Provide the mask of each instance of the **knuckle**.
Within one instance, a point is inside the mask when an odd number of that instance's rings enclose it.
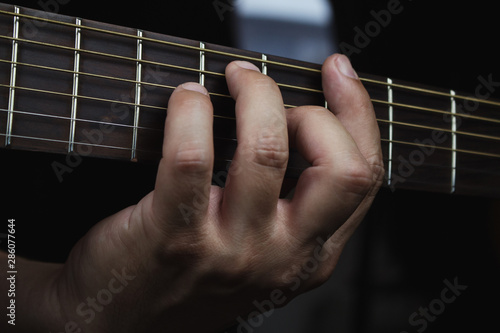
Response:
[[[285,169],[287,164],[289,156],[288,143],[284,139],[284,138],[274,133],[269,132],[265,132],[256,140],[251,149],[253,157],[253,162],[261,166],[279,169]]]
[[[159,250],[156,257],[161,262],[170,265],[185,267],[191,267],[193,264],[205,261],[208,250],[205,244],[197,238],[186,234],[186,237],[178,237],[180,238],[186,238],[181,241],[172,239]]]
[[[373,172],[366,162],[357,160],[352,160],[351,163],[344,164],[344,168],[340,172],[340,176],[338,180],[340,184],[345,190],[348,193],[353,193],[362,196],[366,195],[375,184],[375,180]]]
[[[205,149],[203,144],[199,142],[185,142],[180,144],[176,152],[175,159],[175,167],[179,172],[184,173],[205,175],[206,173],[210,173],[212,168],[212,158],[210,152]]]
[[[374,184],[374,192],[378,191],[378,189],[382,186],[384,179],[386,171],[384,165],[383,159],[381,155],[380,155],[371,160],[372,161],[369,160],[373,174]]]

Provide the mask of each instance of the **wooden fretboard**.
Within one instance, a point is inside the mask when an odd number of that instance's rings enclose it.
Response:
[[[325,105],[321,84],[321,66],[282,58],[92,21],[0,4],[0,148],[35,150],[67,154],[69,164],[73,158],[88,156],[143,162],[156,162],[160,158],[166,107],[170,94],[177,85],[189,81],[201,82],[210,92],[215,108],[214,130],[217,166],[223,166],[230,162],[236,146],[234,103],[229,95],[223,74],[226,64],[235,59],[248,60],[259,66],[265,74],[270,75],[280,86],[286,107],[308,104]],[[386,172],[386,185],[392,189],[402,188],[500,197],[500,103],[489,98],[500,86],[499,78],[488,76],[478,78],[478,85],[474,94],[463,94],[449,90],[435,89],[369,75],[360,75],[372,99],[380,127]],[[289,176],[298,176],[306,165],[293,151],[289,166]]]

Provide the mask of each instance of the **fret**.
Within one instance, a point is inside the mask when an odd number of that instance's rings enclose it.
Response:
[[[14,16],[13,31],[12,49],[11,60],[11,66],[10,81],[8,103],[8,107],[7,122],[5,140],[5,146],[10,146],[12,141],[13,118],[15,109],[15,92],[17,72],[18,48],[19,29],[19,25],[20,17],[16,15]],[[14,10],[14,14],[20,14],[20,8],[15,5]]]
[[[389,123],[388,130],[388,160],[387,164],[388,186],[391,186],[392,182],[393,154],[394,129],[393,127],[394,117],[394,113],[393,100],[394,102],[392,85],[393,83],[392,79],[388,78],[387,80],[388,104],[388,119]]]
[[[1,126],[11,128],[0,133],[12,148],[66,153],[81,148],[91,156],[156,163],[161,156],[162,128],[169,95],[176,86],[185,82],[198,81],[209,89],[216,113],[214,122],[216,159],[230,161],[235,148],[234,102],[230,97],[224,77],[224,68],[232,60],[249,60],[277,82],[286,106],[309,105],[328,106],[321,88],[321,66],[249,51],[240,50],[91,21],[82,21],[55,14],[47,21],[39,11],[0,5],[4,31],[10,31],[14,18],[14,32],[1,37],[4,57],[0,62],[6,75],[0,86],[4,93]],[[494,163],[500,159],[498,128],[498,101],[482,100],[449,90],[439,90],[384,78],[362,74],[361,79],[371,96],[380,128],[384,158],[388,172],[386,184],[398,188],[460,193],[469,193],[474,190],[484,192],[484,179],[498,185],[498,167]],[[23,19],[43,21],[45,26],[34,36],[23,35]],[[292,159],[287,175],[298,176],[305,167]],[[481,106],[471,111],[475,101]],[[14,112],[17,120],[12,128]]]
[[[205,43],[201,42],[200,43],[200,57],[199,64],[200,62],[199,69],[200,70],[199,77],[199,84],[205,86],[205,63],[206,65],[205,56],[205,51],[203,51],[205,48]]]
[[[262,61],[263,59],[262,66],[262,74],[267,75],[268,75],[267,60],[267,55],[263,54],[262,55]]]
[[[457,163],[457,120],[456,115],[457,111],[455,98],[456,94],[452,89],[450,92],[451,98],[451,111],[452,115],[451,120],[451,124],[452,146],[451,169],[451,193],[455,193],[456,189]]]
[[[142,69],[143,47],[143,43],[141,37],[143,36],[143,32],[139,29],[137,32],[138,39],[137,40],[137,55],[136,74],[135,95],[134,118],[134,123],[132,148],[131,159],[133,161],[137,161],[137,147],[138,133],[140,113],[141,95]]]
[[[68,148],[68,153],[72,153],[74,151],[75,135],[77,116],[78,95],[80,64],[81,35],[81,19],[76,19],[75,40],[74,63],[73,83],[72,96],[71,114],[70,127],[70,132]]]

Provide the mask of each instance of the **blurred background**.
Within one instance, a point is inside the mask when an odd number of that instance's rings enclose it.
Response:
[[[331,53],[341,51],[348,54],[357,71],[474,94],[480,75],[500,81],[497,9],[494,2],[482,0],[471,2],[416,0],[290,0],[286,1],[260,0],[202,0],[122,2],[82,1],[14,1],[2,1],[40,9],[56,2],[58,13],[76,16],[193,39],[320,63]],[[348,245],[332,278],[322,287],[295,300],[285,308],[263,317],[262,325],[251,327],[252,332],[313,332],[372,333],[482,331],[497,329],[500,291],[500,227],[498,202],[490,198],[445,195],[432,193],[383,189],[366,220]],[[95,223],[118,210],[135,203],[153,188],[156,166],[88,159],[61,184],[55,178],[50,164],[55,160],[65,161],[63,156],[0,150],[0,174],[4,176],[1,188],[6,198],[1,205],[2,218],[15,217],[18,221],[19,249],[23,255],[40,260],[63,261],[74,243]],[[375,19],[374,13],[390,9],[394,12],[378,33],[366,40],[360,40],[359,32]],[[436,301],[446,287],[445,280],[468,286],[455,301],[441,309]],[[424,316],[422,311],[430,306],[440,314]],[[250,330],[237,327],[226,332],[246,332]]]

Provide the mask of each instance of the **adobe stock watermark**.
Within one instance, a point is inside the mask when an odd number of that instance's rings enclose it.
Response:
[[[105,308],[111,304],[115,296],[121,293],[129,284],[129,282],[134,280],[137,277],[133,275],[129,275],[124,267],[120,273],[114,269],[111,272],[112,277],[108,282],[105,288],[98,291],[95,297],[88,297],[76,307],[76,313],[83,321],[87,325],[91,324],[97,316],[96,312],[99,313],[103,312]],[[65,330],[59,333],[80,333],[85,332],[77,322],[73,321],[68,321],[65,325],[64,329]]]
[[[445,286],[438,297],[429,302],[428,306],[420,308],[409,316],[409,323],[418,333],[422,333],[426,331],[430,323],[435,322],[439,316],[443,314],[447,306],[448,306],[457,301],[458,297],[461,296],[464,291],[468,289],[468,286],[460,284],[457,277],[455,277],[452,282],[446,278],[443,282]],[[402,331],[399,333],[411,333],[407,331]]]
[[[366,23],[362,29],[358,26],[354,27],[355,35],[351,44],[344,41],[339,43],[339,47],[342,53],[349,57],[350,57],[354,54],[360,54],[362,50],[369,46],[374,38],[378,37],[382,32],[386,28],[390,25],[394,17],[402,13],[404,8],[400,0],[389,0],[385,9],[379,10],[380,11],[371,10],[370,14],[373,19]]]
[[[192,204],[188,205],[184,203],[180,203],[178,206],[178,210],[179,210],[186,224],[190,226],[192,217],[200,212],[204,211],[206,204],[210,199],[211,188],[213,184],[214,185],[223,188],[227,179],[230,174],[234,175],[238,172],[233,172],[229,163],[226,170],[218,171],[213,173],[212,178],[212,183],[207,186],[201,191],[197,189],[193,189],[193,195],[194,193]]]
[[[23,23],[21,30],[22,33],[25,38],[32,38],[38,34],[39,30],[49,24],[48,22],[44,21],[44,19],[48,19],[47,13],[56,14],[60,13],[61,6],[67,5],[71,0],[38,0],[37,5],[43,10],[37,14],[42,20],[30,19]]]
[[[237,6],[241,3],[242,0],[213,0],[212,4],[221,22],[225,21],[226,16],[225,18],[227,12],[233,12]]]
[[[399,163],[397,170],[390,175],[386,175],[390,180],[389,188],[394,192],[397,184],[402,184],[416,172],[417,168],[423,165],[427,159],[431,156],[438,150],[438,146],[451,139],[452,135],[444,131],[437,130],[433,130],[430,136],[423,140],[414,139],[413,143],[418,146],[407,155],[400,154],[396,159]],[[463,124],[463,117],[460,115],[471,115],[479,109],[481,103],[477,100],[488,100],[500,86],[500,81],[494,81],[492,73],[487,76],[478,76],[479,83],[476,87],[474,96],[462,100],[462,103],[456,105],[456,114],[448,113],[443,114],[443,119],[444,123],[449,124],[451,129],[451,124],[455,122],[457,131]]]
[[[62,183],[66,175],[71,173],[83,163],[83,158],[91,155],[95,147],[102,145],[106,136],[114,132],[119,125],[105,122],[98,122],[98,129],[82,129],[80,133],[86,139],[81,142],[75,142],[75,149],[67,154],[64,163],[57,161],[53,161],[51,165],[55,175],[60,183]],[[111,118],[117,118],[122,121],[129,119],[134,110],[133,102],[136,94],[135,85],[128,94],[126,93],[121,94],[119,101],[114,102],[110,104]],[[147,65],[145,69],[141,92],[141,100],[145,99],[148,93],[158,88],[154,85],[149,85],[146,83],[161,84],[166,76],[170,74],[162,72],[159,65],[153,66]]]

